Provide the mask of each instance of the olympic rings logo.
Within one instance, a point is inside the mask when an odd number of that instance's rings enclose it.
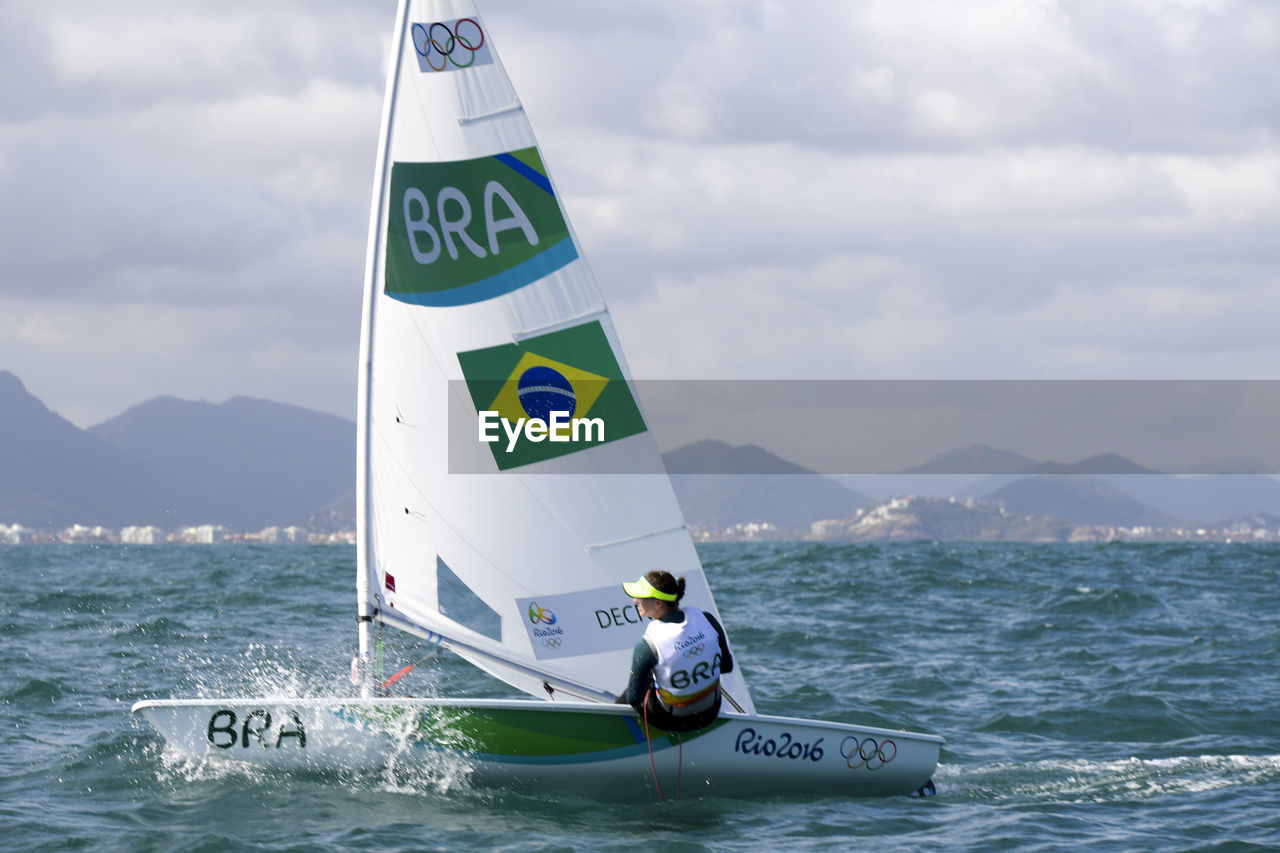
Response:
[[[553,611],[541,607],[535,602],[531,602],[528,609],[528,613],[531,623],[536,624],[541,623],[549,625],[553,625],[556,621],[556,617]]]
[[[691,659],[702,654],[705,649],[705,644],[700,643],[695,646],[685,651],[684,656]]]
[[[433,71],[443,71],[451,64],[456,68],[466,68],[475,63],[477,54],[485,42],[485,35],[479,23],[473,17],[454,20],[452,29],[447,23],[438,22],[427,25],[416,23],[411,27],[411,36],[416,52]]]
[[[549,638],[541,640],[544,647],[550,650],[558,649],[562,647],[563,643],[562,639],[557,637]]]
[[[850,770],[865,766],[868,771],[877,770],[896,759],[897,744],[889,738],[880,743],[870,736],[860,741],[856,736],[846,736],[841,744],[840,752]]]

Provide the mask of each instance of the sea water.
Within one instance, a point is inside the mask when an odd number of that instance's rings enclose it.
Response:
[[[379,773],[293,774],[190,761],[166,753],[160,737],[128,712],[137,699],[251,694],[344,695],[355,632],[354,550],[348,547],[42,546],[0,548],[0,625],[5,661],[0,681],[0,848],[159,850],[497,850],[1016,849],[1243,849],[1280,846],[1280,547],[1261,545],[1028,545],[920,543],[885,546],[769,543],[703,546],[700,554],[760,711],[944,734],[936,797],[857,800],[816,797],[744,801],[710,798],[624,807],[556,795],[472,789],[450,768],[389,766]],[[416,695],[510,696],[508,689],[447,653],[420,666],[401,683]],[[410,637],[386,636],[389,672],[425,653]]]

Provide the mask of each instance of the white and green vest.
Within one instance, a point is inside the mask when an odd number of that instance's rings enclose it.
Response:
[[[649,622],[644,635],[658,657],[658,662],[652,671],[661,702],[677,711],[693,712],[709,706],[719,684],[721,659],[718,634],[699,608],[687,607],[682,609],[685,617],[683,623],[664,622],[656,619]]]

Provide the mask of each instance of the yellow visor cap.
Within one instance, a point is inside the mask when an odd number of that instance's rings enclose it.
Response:
[[[636,581],[631,583],[625,582],[621,584],[625,593],[632,598],[652,598],[672,602],[677,601],[677,594],[663,592],[653,587],[646,577],[642,576]]]

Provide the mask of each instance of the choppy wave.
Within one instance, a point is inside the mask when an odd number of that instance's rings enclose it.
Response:
[[[342,548],[0,548],[0,630],[8,657],[0,678],[0,828],[14,847],[403,849],[477,847],[505,849],[760,849],[999,847],[1190,848],[1224,842],[1280,846],[1280,681],[1273,672],[1280,655],[1280,549],[1266,546],[837,545],[772,543],[709,546],[701,551],[739,662],[762,711],[938,732],[948,738],[935,780],[940,794],[927,800],[733,802],[714,800],[634,807],[624,813],[550,793],[473,789],[465,764],[405,750],[376,773],[292,773],[177,757],[127,708],[142,698],[235,695],[341,696],[348,693],[354,554]],[[509,695],[508,689],[455,658],[446,655],[419,667],[401,684],[414,695]],[[388,631],[384,638],[389,671],[422,655],[418,642]]]

